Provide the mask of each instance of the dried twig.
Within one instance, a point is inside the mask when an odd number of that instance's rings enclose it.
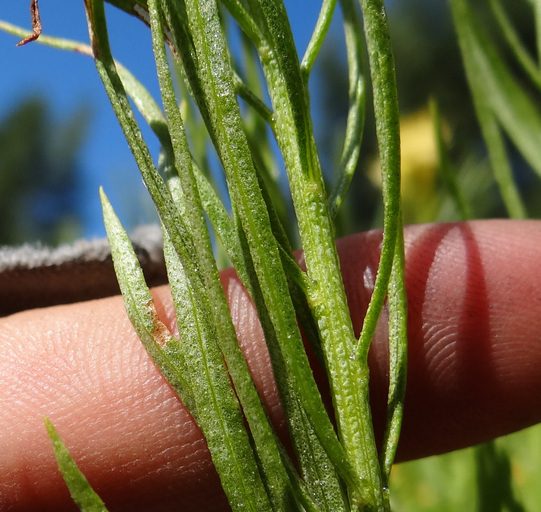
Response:
[[[42,27],[39,10],[38,0],[31,0],[30,8],[31,20],[32,25],[33,33],[29,35],[17,44],[17,46],[21,46],[25,45],[30,42],[35,41],[41,35],[42,31]]]

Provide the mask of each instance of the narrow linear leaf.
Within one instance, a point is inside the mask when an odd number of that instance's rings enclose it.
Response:
[[[159,320],[150,291],[145,281],[143,273],[128,236],[115,213],[104,192],[100,190],[105,225],[115,269],[120,289],[123,296],[128,316],[138,336],[146,350],[193,415],[197,417],[191,386],[185,377],[185,365],[181,352],[178,348],[179,341],[174,338],[164,324]]]
[[[86,478],[79,469],[55,428],[48,418],[44,418],[45,426],[54,450],[59,469],[66,484],[73,500],[82,512],[107,512],[105,505],[101,499],[92,488]]]
[[[391,469],[398,445],[403,416],[407,371],[407,300],[405,286],[405,261],[403,232],[400,225],[396,247],[396,252],[389,286],[388,299],[389,321],[389,383],[387,417],[387,421],[380,458],[385,492],[388,493],[388,486]]]
[[[316,25],[301,63],[301,68],[304,74],[306,80],[307,80],[329,29],[336,5],[336,0],[324,0],[322,4]]]
[[[242,80],[237,74],[234,74],[235,89],[238,95],[249,105],[272,127],[274,122],[273,119],[273,113],[267,106]]]
[[[83,54],[84,55],[92,56],[92,50],[89,46],[81,42],[64,38],[59,38],[41,34],[39,38],[34,41],[34,44],[40,44],[58,49],[71,51]],[[28,34],[28,30],[4,21],[0,19],[0,30],[18,37],[24,37]]]
[[[358,357],[365,360],[387,292],[395,251],[395,247],[401,215],[400,196],[400,147],[399,114],[395,69],[386,10],[382,0],[359,0],[364,17],[365,35],[369,58],[372,81],[374,109],[376,120],[376,128],[382,173],[384,212],[384,233],[381,254],[373,293],[368,307],[358,345]]]

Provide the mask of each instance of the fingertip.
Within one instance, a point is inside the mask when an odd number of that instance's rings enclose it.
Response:
[[[3,320],[0,335],[0,394],[2,401],[0,412],[0,504],[10,510],[76,510],[58,470],[42,418],[45,414],[53,424],[88,480],[111,510],[169,510],[174,503],[183,503],[186,510],[222,510],[226,503],[203,438],[194,421],[149,358],[127,320],[121,297],[87,303],[26,312]]]
[[[541,252],[541,223],[534,221],[476,221],[467,223],[421,225],[406,227],[406,283],[408,299],[408,380],[403,429],[398,457],[406,459],[445,452],[487,440],[531,425],[541,420],[541,389],[539,337],[541,326],[541,273],[537,270]],[[359,319],[363,316],[377,263],[381,231],[356,236],[342,243],[342,264],[353,317],[359,331]],[[372,372],[371,383],[375,423],[381,432],[385,421],[387,374],[385,328],[374,339],[370,357]]]

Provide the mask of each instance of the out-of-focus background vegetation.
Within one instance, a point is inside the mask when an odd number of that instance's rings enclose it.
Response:
[[[474,218],[503,217],[507,215],[492,173],[468,88],[448,3],[441,0],[402,0],[388,3],[396,60],[402,121],[403,204],[406,223],[459,220],[461,216],[445,185],[437,152],[433,114],[435,105],[439,106],[442,133],[448,157]],[[50,114],[55,109],[46,99],[34,95],[6,109],[0,125],[0,245],[37,241],[52,245],[70,241],[86,232],[81,213],[81,184],[85,181],[81,171],[81,154],[92,119],[92,108],[82,106],[65,118],[58,119]],[[537,510],[541,503],[541,429],[536,427],[492,443],[447,455],[395,466],[391,487],[395,508],[399,511],[501,511]],[[331,181],[331,171],[339,159],[347,112],[347,74],[342,35],[336,30],[329,35],[311,81],[313,92],[312,107],[322,161]],[[369,97],[367,120],[360,163],[345,206],[337,222],[340,235],[381,225],[381,212],[376,145]],[[535,218],[541,215],[541,182],[509,144],[510,160],[514,176],[529,216]],[[530,3],[524,0],[508,0],[502,3],[527,48],[536,55],[535,30]],[[128,226],[152,220],[150,210],[126,206],[124,223]],[[110,181],[109,188],[117,186],[116,195],[132,205],[133,197],[124,197],[124,179]],[[492,33],[497,34],[494,21],[488,13],[481,12],[483,23]],[[138,180],[135,164],[126,161],[126,167],[134,167],[131,179]],[[517,68],[516,80],[526,85],[527,81]],[[10,80],[5,70],[1,71],[2,80]],[[52,60],[56,51],[50,50]]]
[[[430,103],[435,101],[441,112],[443,133],[450,160],[475,218],[507,216],[493,177],[467,86],[448,2],[425,0],[405,0],[388,2],[395,52],[402,117],[403,187],[405,223],[456,220],[460,217],[445,187],[439,168]],[[127,151],[123,155],[124,161],[115,161],[108,170],[87,168],[84,136],[93,132],[96,101],[81,95],[81,105],[59,118],[49,97],[40,97],[35,77],[28,82],[30,96],[18,95],[19,103],[0,106],[0,210],[3,220],[0,230],[0,245],[40,240],[53,245],[92,233],[88,224],[101,224],[96,188],[102,183],[118,201],[124,223],[129,227],[154,220],[149,199],[141,209],[141,188],[130,188],[139,184],[136,167]],[[336,19],[311,79],[313,113],[322,161],[332,181],[331,169],[338,163],[348,106],[346,58],[340,22]],[[367,99],[368,112],[361,158],[346,205],[339,220],[339,235],[380,225],[381,207],[379,197],[378,168],[370,98]],[[540,182],[516,152],[510,147],[514,174],[530,217],[541,215]],[[535,28],[528,0],[505,0],[503,4],[526,45],[535,56]],[[306,1],[290,2],[285,5],[291,6],[293,30],[309,34],[317,14],[315,6]],[[40,61],[57,58],[60,52],[41,47]],[[79,60],[86,71],[93,66],[87,57],[71,56],[68,66]],[[132,43],[128,36],[120,36],[120,50],[126,53]],[[96,195],[94,215],[88,219],[89,194]],[[494,21],[487,12],[482,21],[497,34]],[[9,70],[4,68],[3,81],[9,81]],[[103,142],[103,152],[110,151],[106,138]],[[91,182],[91,176],[101,176],[100,183]],[[303,11],[312,7],[311,12],[303,17]],[[42,15],[47,20],[47,4]],[[28,52],[27,48],[18,48],[17,52]],[[110,111],[111,124],[117,122]],[[525,79],[517,71],[517,80]]]
[[[434,125],[430,107],[431,101],[437,103],[442,117],[442,129],[450,161],[475,218],[503,217],[507,215],[491,171],[466,79],[448,1],[406,0],[388,3],[394,47],[401,114],[402,162],[402,190],[405,223],[460,220],[460,215],[450,197],[439,168]],[[318,133],[324,161],[329,169],[338,160],[348,105],[346,96],[336,92],[348,89],[344,61],[338,58],[339,35],[331,38],[319,63],[319,76],[322,92],[320,100],[315,103],[324,121]],[[368,228],[379,222],[378,174],[372,116],[369,110],[360,162],[348,200],[343,227],[345,231]],[[509,146],[514,175],[530,218],[541,215],[541,182],[516,152]],[[507,0],[502,2],[524,43],[535,58],[536,52],[536,35],[531,5],[523,0]],[[485,6],[479,12],[482,22],[494,35],[496,42],[505,46],[486,5],[487,1],[470,3],[474,6]],[[516,80],[526,83],[525,77],[517,70]]]

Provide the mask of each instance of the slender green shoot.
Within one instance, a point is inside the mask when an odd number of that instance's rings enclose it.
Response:
[[[301,62],[301,68],[306,79],[308,78],[318,55],[330,26],[336,5],[336,0],[323,0],[319,16],[313,33]]]

